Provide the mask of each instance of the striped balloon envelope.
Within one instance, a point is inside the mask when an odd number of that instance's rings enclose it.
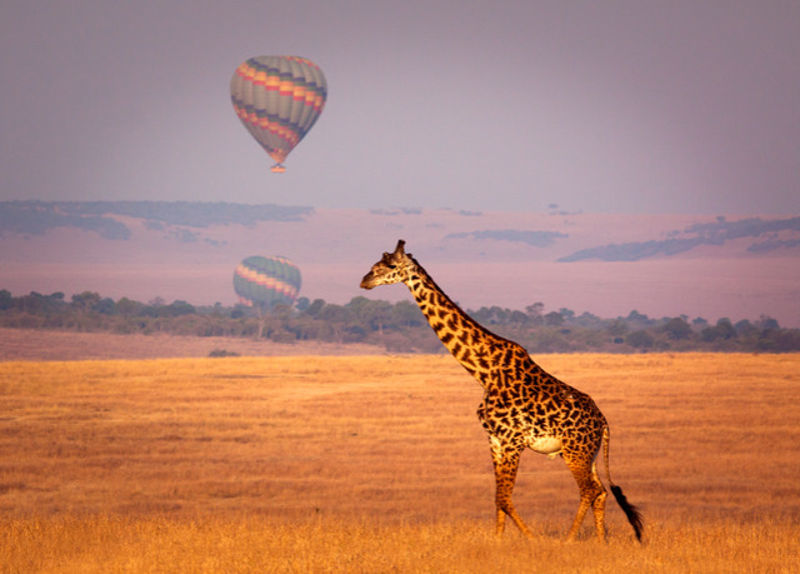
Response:
[[[291,306],[297,297],[301,286],[301,274],[299,268],[287,258],[279,257],[250,256],[244,259],[235,269],[233,279],[234,289],[239,298],[241,303],[262,310],[268,310],[278,304]]]
[[[236,114],[250,133],[276,163],[272,168],[273,173],[286,171],[283,163],[290,152],[301,141],[318,119],[324,107],[327,95],[327,84],[322,70],[310,60],[294,56],[257,56],[247,60],[237,67],[230,82],[231,99]]]

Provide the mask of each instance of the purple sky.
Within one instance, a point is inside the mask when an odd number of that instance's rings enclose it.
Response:
[[[800,5],[797,1],[533,2],[337,1],[141,2],[5,0],[0,6],[0,199],[95,200],[114,199],[230,201],[340,207],[447,207],[480,210],[545,210],[549,204],[587,212],[692,212],[712,214],[783,214],[800,212]],[[270,174],[271,162],[235,118],[228,97],[229,76],[242,60],[258,54],[295,54],[313,59],[324,69],[330,89],[327,106],[315,128],[288,158],[286,175]]]

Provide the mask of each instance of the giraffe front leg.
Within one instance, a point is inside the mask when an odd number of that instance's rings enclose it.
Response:
[[[500,535],[504,532],[506,515],[510,517],[523,534],[528,537],[532,537],[532,533],[515,510],[511,500],[520,458],[521,448],[513,445],[504,445],[497,437],[491,436],[490,440],[492,447],[492,455],[495,473],[496,489],[495,501],[496,505],[496,535]]]

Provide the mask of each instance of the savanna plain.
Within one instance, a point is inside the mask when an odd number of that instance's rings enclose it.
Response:
[[[540,365],[566,382],[592,395],[611,423],[611,475],[646,516],[644,543],[638,544],[620,509],[608,499],[608,543],[596,543],[588,517],[579,542],[562,542],[578,505],[577,488],[562,460],[524,452],[515,493],[516,507],[535,533],[529,541],[510,524],[502,538],[494,535],[494,482],[486,437],[474,413],[483,396],[480,387],[448,356],[280,356],[164,359],[0,362],[0,572],[798,572],[800,551],[800,355],[647,354],[622,356],[581,354],[535,356]]]

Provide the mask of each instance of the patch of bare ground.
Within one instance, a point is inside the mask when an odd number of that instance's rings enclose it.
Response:
[[[161,334],[124,334],[0,328],[0,361],[17,360],[43,360],[47,361],[117,359],[142,359],[188,357],[206,357],[214,350],[221,350],[243,356],[350,355],[380,354],[385,351],[381,348],[364,344],[340,344],[309,341],[286,344],[263,340],[227,337],[198,337]]]
[[[541,366],[593,396],[612,424],[611,471],[631,501],[642,509],[647,523],[644,544],[638,545],[620,509],[608,501],[609,543],[602,546],[593,541],[593,526],[588,519],[578,543],[561,542],[578,505],[576,485],[563,462],[527,452],[523,457],[515,495],[517,509],[535,532],[533,541],[524,540],[511,525],[501,539],[494,539],[494,484],[486,437],[474,413],[483,392],[449,356],[259,357],[49,362],[5,361],[0,368],[0,572],[171,572],[178,563],[182,572],[519,572],[794,572],[800,548],[800,498],[796,470],[800,464],[800,411],[796,399],[800,376],[800,355],[586,355],[539,356]]]

